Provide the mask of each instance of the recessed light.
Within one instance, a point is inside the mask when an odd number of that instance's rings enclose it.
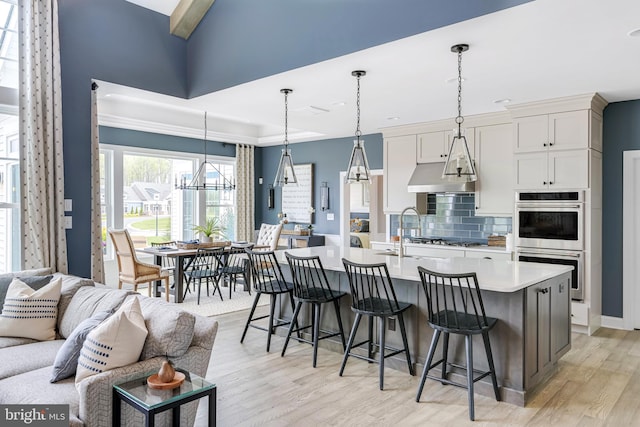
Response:
[[[633,37],[640,37],[640,28],[636,28],[638,29],[631,30],[628,34],[628,36]]]
[[[387,120],[394,121],[396,121],[400,119],[400,117],[395,117],[396,116],[392,117],[388,117]]]
[[[505,99],[500,99],[492,101],[496,104],[507,104],[511,102],[511,99],[507,98],[503,98]]]
[[[345,106],[346,104],[347,103],[343,101],[340,101],[332,103],[332,105],[337,106]]]

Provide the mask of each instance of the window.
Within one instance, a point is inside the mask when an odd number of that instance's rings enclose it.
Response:
[[[17,103],[18,71],[18,34],[17,30],[18,14],[17,0],[0,0],[0,273],[21,269],[20,230],[20,178],[19,155],[19,125]]]
[[[218,216],[226,230],[225,237],[232,240],[235,235],[235,191],[209,191],[175,190],[175,183],[183,177],[190,179],[202,161],[200,157],[194,154],[165,152],[166,151],[107,145],[102,145],[100,154],[101,174],[101,187],[103,238],[105,250],[108,259],[113,257],[108,251],[106,228],[128,228],[136,247],[146,247],[152,243],[178,240],[182,241],[198,238],[192,229],[195,224],[204,223],[204,217]],[[224,175],[232,176],[235,172],[235,161],[220,160],[211,161]]]

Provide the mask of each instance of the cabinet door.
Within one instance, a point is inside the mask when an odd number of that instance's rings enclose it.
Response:
[[[549,152],[549,171],[548,176],[551,189],[571,189],[588,188],[588,150],[571,150],[565,151]]]
[[[384,139],[384,209],[385,213],[392,213],[401,212],[406,206],[414,206],[416,202],[416,193],[409,193],[407,190],[408,182],[416,166],[416,135],[403,136]]]
[[[549,150],[578,149],[582,148],[585,149],[589,148],[589,110],[582,110],[552,114],[549,115]]]
[[[549,140],[548,115],[523,117],[515,119],[513,123],[514,137],[514,152],[518,153],[523,152],[546,151]]]
[[[551,324],[555,326],[551,329],[552,339],[552,350],[555,362],[570,349],[571,339],[571,319],[570,312],[571,308],[570,299],[570,275],[567,274],[551,287]]]
[[[539,153],[514,154],[514,161],[515,189],[544,189],[548,188],[548,156],[547,152],[537,152]]]
[[[417,150],[417,163],[427,163],[444,162],[448,153],[448,146],[446,146],[446,137],[444,131],[440,131],[436,132],[432,132],[418,135]]]
[[[547,281],[537,284],[526,289],[525,345],[525,388],[530,388],[543,378],[547,368],[553,362],[551,339],[551,324],[550,320],[551,306],[551,287]]]
[[[512,177],[513,159],[512,148],[512,133],[510,124],[505,124],[475,128],[475,161],[478,177],[475,199],[476,203],[476,215],[505,216],[512,216],[514,204]]]

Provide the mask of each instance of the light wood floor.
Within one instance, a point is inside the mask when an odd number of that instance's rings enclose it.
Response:
[[[285,357],[280,356],[284,339],[278,336],[272,337],[271,352],[266,354],[266,332],[250,328],[244,344],[239,343],[247,311],[218,316],[219,326],[207,377],[217,384],[218,399],[217,416],[218,426],[321,426],[330,425],[353,426],[485,426],[640,426],[640,331],[600,330],[593,336],[573,334],[572,350],[561,359],[558,374],[541,389],[527,407],[522,408],[479,395],[475,396],[476,422],[469,421],[465,390],[427,380],[420,404],[414,401],[419,378],[388,368],[385,372],[385,391],[378,390],[377,365],[350,357],[343,377],[338,376],[342,355],[323,349],[319,349],[317,369],[312,368],[312,351],[310,346],[291,341]],[[202,402],[196,426],[205,426],[206,403]]]

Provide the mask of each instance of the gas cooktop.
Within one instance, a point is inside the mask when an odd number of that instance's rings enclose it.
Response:
[[[449,240],[441,238],[415,237],[410,239],[411,243],[428,244],[435,245],[448,246],[471,247],[478,246],[482,246],[482,243],[477,242],[465,241]]]

